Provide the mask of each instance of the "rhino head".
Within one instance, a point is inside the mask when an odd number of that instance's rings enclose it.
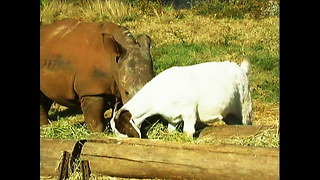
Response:
[[[142,87],[154,77],[152,59],[150,53],[150,46],[151,40],[149,36],[145,35],[139,35],[136,39],[136,44],[132,47],[128,49],[126,54],[123,60],[119,62],[118,71],[119,83],[118,87],[121,95],[122,101],[124,104],[130,100]]]
[[[153,65],[151,56],[150,51],[151,38],[146,35],[140,35],[135,38],[132,35],[125,27],[121,27],[123,33],[118,33],[112,34],[115,40],[119,55],[116,60],[117,66],[115,72],[115,80],[117,84],[118,93],[120,93],[123,105],[127,102],[148,82],[154,77],[153,69]]]

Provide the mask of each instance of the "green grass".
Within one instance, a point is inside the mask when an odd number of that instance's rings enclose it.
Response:
[[[40,128],[40,137],[52,138],[67,139],[84,139],[88,137],[91,133],[87,128],[86,125],[83,124],[79,122],[71,122],[69,121],[73,119],[70,117],[66,117],[64,118],[69,120],[58,119],[60,120],[52,122],[51,123],[51,124],[47,126],[43,127]]]
[[[66,16],[81,17],[82,20],[91,21],[111,20],[114,22],[122,23],[128,21],[142,20],[145,16],[152,17],[158,17],[165,14],[169,11],[173,10],[172,4],[165,4],[160,1],[142,0],[120,0],[116,1],[96,0],[64,0],[60,1],[54,0],[40,0],[40,7],[41,13],[51,9],[55,12],[49,15],[54,19],[60,19]],[[224,18],[242,19],[249,18],[255,18],[259,19],[268,17],[279,16],[280,3],[279,0],[270,1],[266,0],[195,0],[194,6],[190,9],[194,14],[204,16],[212,16],[219,19]],[[183,19],[187,17],[185,13],[179,12],[175,17],[179,19]],[[45,13],[45,21],[48,17]],[[65,4],[62,6],[59,4]]]
[[[55,119],[50,122],[50,124],[46,126],[40,127],[40,137],[47,138],[71,139],[77,139],[75,140],[85,139],[91,136],[115,136],[115,135],[109,132],[99,133],[94,133],[88,130],[87,126],[84,122],[84,118],[82,113],[79,113],[79,110],[75,109],[69,110],[71,109],[63,109],[59,108],[60,106],[55,104],[51,109],[49,112],[49,115],[50,119]]]
[[[147,134],[148,138],[174,142],[194,143],[196,143],[195,139],[191,137],[190,138],[187,134],[177,131],[179,130],[175,130],[171,132],[168,129],[168,128],[160,123],[156,123],[148,130]]]
[[[279,14],[279,1],[255,0],[206,0],[198,2],[194,9],[197,14],[206,16],[211,15],[215,16],[217,18],[229,18],[242,19],[250,17],[253,18],[263,18],[267,16],[274,16]]]
[[[98,137],[101,136],[111,137],[115,137],[116,136],[112,133],[108,132],[100,133],[94,133],[88,130],[86,125],[85,125],[82,120],[81,122],[77,120],[76,121],[72,121],[73,118],[74,120],[74,116],[68,116],[70,117],[65,117],[60,119],[56,121],[51,122],[51,124],[40,128],[40,137],[45,138],[50,138],[69,139],[73,139],[77,140],[86,139],[92,136]],[[81,116],[77,118],[83,119],[83,115],[78,115]]]

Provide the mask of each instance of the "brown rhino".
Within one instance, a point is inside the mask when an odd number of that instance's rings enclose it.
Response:
[[[93,23],[83,22],[73,19],[64,19],[48,25],[40,25],[40,126],[49,123],[48,118],[48,112],[53,102],[69,107],[80,107],[84,115],[85,122],[90,130],[97,132],[101,132],[105,129],[106,125],[104,117],[104,112],[110,108],[114,108],[117,101],[122,101],[123,104],[129,100],[149,81],[154,77],[152,59],[150,53],[150,46],[151,40],[149,36],[145,35],[140,35],[135,39],[127,28],[108,22]]]

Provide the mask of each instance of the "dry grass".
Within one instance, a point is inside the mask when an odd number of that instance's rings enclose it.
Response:
[[[254,122],[255,125],[260,125],[275,126],[279,127],[279,103],[264,103],[256,101],[253,101]]]
[[[229,41],[228,43],[241,46],[248,46],[259,42],[268,46],[266,47],[271,51],[278,51],[279,46],[278,42],[279,36],[278,32],[279,28],[278,24],[280,19],[276,18],[271,18],[263,19],[258,21],[254,19],[235,20],[225,19],[218,19],[211,17],[198,16],[184,10],[186,15],[184,19],[176,19],[177,12],[172,12],[162,15],[158,18],[146,18],[138,22],[132,21],[123,23],[123,25],[129,28],[132,32],[137,34],[144,33],[150,35],[155,44],[158,46],[174,43],[199,43],[207,45],[219,45],[225,42],[227,37]]]
[[[236,19],[217,19],[213,16],[206,16],[196,15],[192,10],[173,10],[170,8],[166,9],[160,8],[156,9],[151,6],[149,14],[144,14],[141,8],[135,8],[120,1],[100,1],[100,3],[85,3],[80,6],[69,3],[62,3],[59,1],[53,1],[43,5],[40,15],[40,21],[44,24],[48,24],[67,17],[90,22],[97,22],[105,20],[115,22],[127,27],[134,33],[144,33],[150,35],[156,46],[173,43],[199,43],[213,45],[217,45],[227,41],[224,39],[229,38],[230,43],[242,46],[247,46],[260,41],[263,45],[267,45],[268,51],[278,51],[279,47],[279,18],[275,17],[265,18],[260,20],[252,19],[234,20]],[[154,17],[149,15],[154,13]]]
[[[120,1],[106,1],[102,3],[87,3],[82,7],[84,8],[79,8],[79,10],[81,14],[81,20],[90,22],[101,21],[106,19],[119,20],[124,17],[134,16],[134,9],[130,6],[127,5]]]

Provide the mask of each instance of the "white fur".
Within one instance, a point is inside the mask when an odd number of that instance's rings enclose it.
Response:
[[[130,100],[116,113],[120,114],[122,110],[128,110],[132,115],[135,127],[140,128],[141,124],[146,118],[155,114],[159,114],[168,120],[170,125],[175,125],[180,121],[184,120],[184,126],[183,131],[191,136],[195,131],[194,126],[197,120],[204,122],[208,122],[212,121],[221,120],[229,113],[235,114],[242,122],[242,124],[251,124],[250,116],[251,110],[251,98],[249,90],[249,84],[247,75],[249,71],[249,62],[246,58],[240,67],[235,63],[227,61],[223,62],[209,62],[190,66],[180,67],[173,67],[164,71],[150,81]],[[112,118],[111,123],[114,132],[117,132],[113,124],[114,118]]]

